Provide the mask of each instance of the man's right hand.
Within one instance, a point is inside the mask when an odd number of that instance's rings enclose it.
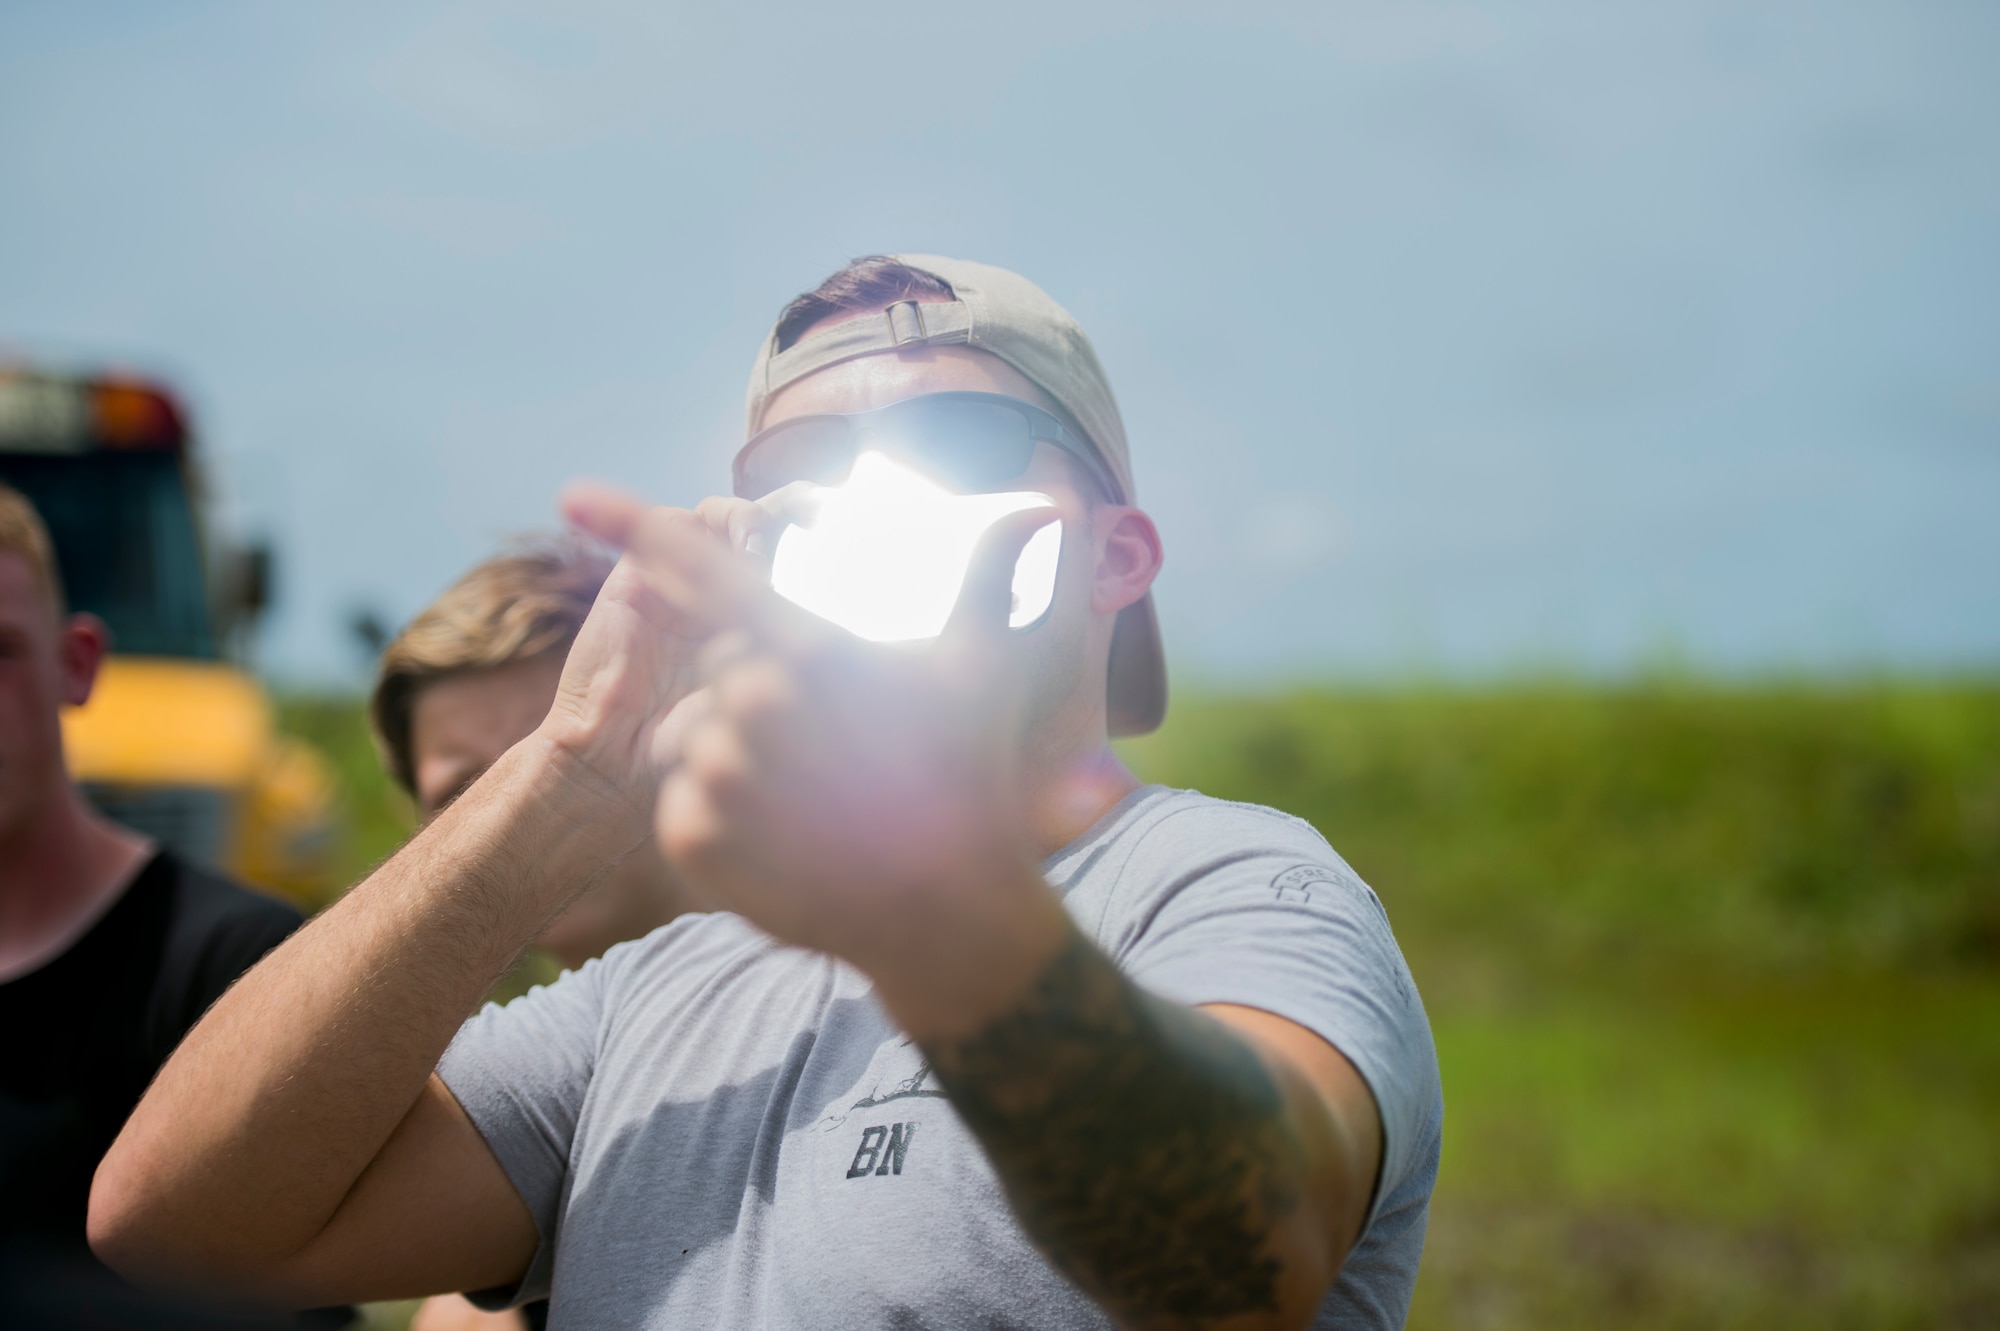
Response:
[[[632,555],[625,555],[610,575],[569,653],[551,711],[538,733],[540,739],[618,792],[634,810],[634,844],[647,834],[662,775],[674,764],[694,709],[679,707],[698,688],[697,661],[710,630],[660,594]],[[783,490],[761,502],[711,497],[694,510],[659,508],[648,512],[648,522],[707,537],[734,550],[768,558],[768,547],[799,498]],[[583,485],[572,491],[572,501],[587,505],[606,493]]]
[[[517,745],[368,879],[270,954],[217,1002],[163,1068],[97,1171],[88,1226],[99,1255],[124,1274],[303,1307],[482,1287],[518,1278],[535,1250],[535,1224],[477,1131],[433,1069],[462,1023],[532,937],[648,832],[660,768],[673,750],[677,711],[688,698],[701,635],[626,566],[613,572],[570,653],[556,705],[535,735]],[[743,548],[770,516],[725,500],[696,513],[656,510],[656,520]]]
[[[644,835],[661,772],[671,763],[670,713],[694,688],[693,663],[699,652],[701,634],[650,587],[628,556],[612,571],[568,654],[551,710],[536,737],[570,759],[629,804],[633,814],[634,844]],[[660,520],[702,529],[701,519],[684,510],[661,510]]]

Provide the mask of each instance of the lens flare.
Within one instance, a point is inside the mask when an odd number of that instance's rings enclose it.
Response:
[[[773,556],[772,585],[780,595],[865,639],[878,642],[908,642],[940,635],[956,602],[977,543],[994,522],[1010,513],[1054,504],[1048,495],[1032,492],[956,495],[881,453],[869,451],[857,458],[845,484],[812,489],[808,512],[783,531]],[[1061,521],[1040,528],[1028,542],[1015,567],[1010,627],[1021,628],[1037,621],[1052,601],[1061,543]]]

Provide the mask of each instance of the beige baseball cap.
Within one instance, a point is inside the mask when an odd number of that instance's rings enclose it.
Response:
[[[896,255],[897,262],[939,278],[953,291],[953,301],[907,301],[815,331],[781,352],[776,349],[776,328],[766,337],[751,374],[746,437],[757,434],[770,398],[788,384],[826,367],[859,357],[955,343],[983,350],[1009,363],[1044,391],[1103,462],[1118,489],[1115,502],[1133,503],[1136,496],[1126,436],[1111,387],[1091,344],[1078,322],[1036,285],[1016,273],[990,265],[930,255]],[[1112,735],[1139,735],[1155,730],[1164,718],[1168,693],[1163,648],[1151,593],[1121,612],[1113,633],[1107,684],[1107,717]]]

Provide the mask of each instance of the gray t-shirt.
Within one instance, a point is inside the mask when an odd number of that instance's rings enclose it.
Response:
[[[991,1166],[909,1040],[889,1022],[862,974],[831,957],[781,946],[738,916],[685,916],[503,1007],[488,1006],[464,1026],[439,1067],[533,1214],[542,1242],[521,1285],[481,1296],[492,1307],[552,1294],[551,1326],[846,1329],[1109,1327],[1106,1317],[1034,1250],[1013,1219]],[[1272,810],[1151,786],[1136,792],[1042,868],[1081,928],[1142,986],[1179,1003],[1239,1003],[1273,1012],[1321,1034],[1360,1070],[1380,1107],[1386,1150],[1370,1221],[1314,1324],[1322,1329],[1402,1326],[1413,1290],[1439,1157],[1443,1107],[1434,1049],[1420,1000],[1377,897],[1308,824]]]

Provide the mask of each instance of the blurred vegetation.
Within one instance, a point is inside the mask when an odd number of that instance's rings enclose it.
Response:
[[[1436,1032],[1448,1103],[1445,1156],[1412,1324],[1420,1328],[1996,1327],[2000,1318],[2000,684],[1720,687],[1683,682],[1615,688],[1527,685],[1475,691],[1411,688],[1178,698],[1166,730],[1124,750],[1145,778],[1273,805],[1310,819],[1382,895],[1419,982]],[[386,788],[352,701],[291,699],[285,721],[331,753],[347,784],[350,871],[357,877],[402,838],[409,812]]]
[[[1166,730],[1126,749],[1147,778],[1283,808],[1311,820],[1382,896],[1418,980],[1437,1036],[1448,1106],[1445,1155],[1412,1325],[1423,1328],[2000,1326],[2000,689],[1988,684],[1725,688],[1682,683],[1609,690],[1527,685],[1498,690],[1299,691],[1280,696],[1179,700]]]
[[[340,802],[340,833],[336,841],[335,879],[351,885],[363,878],[405,840],[415,825],[414,803],[389,778],[378,757],[366,719],[365,700],[356,697],[294,694],[277,698],[278,726],[314,744],[334,767]]]

